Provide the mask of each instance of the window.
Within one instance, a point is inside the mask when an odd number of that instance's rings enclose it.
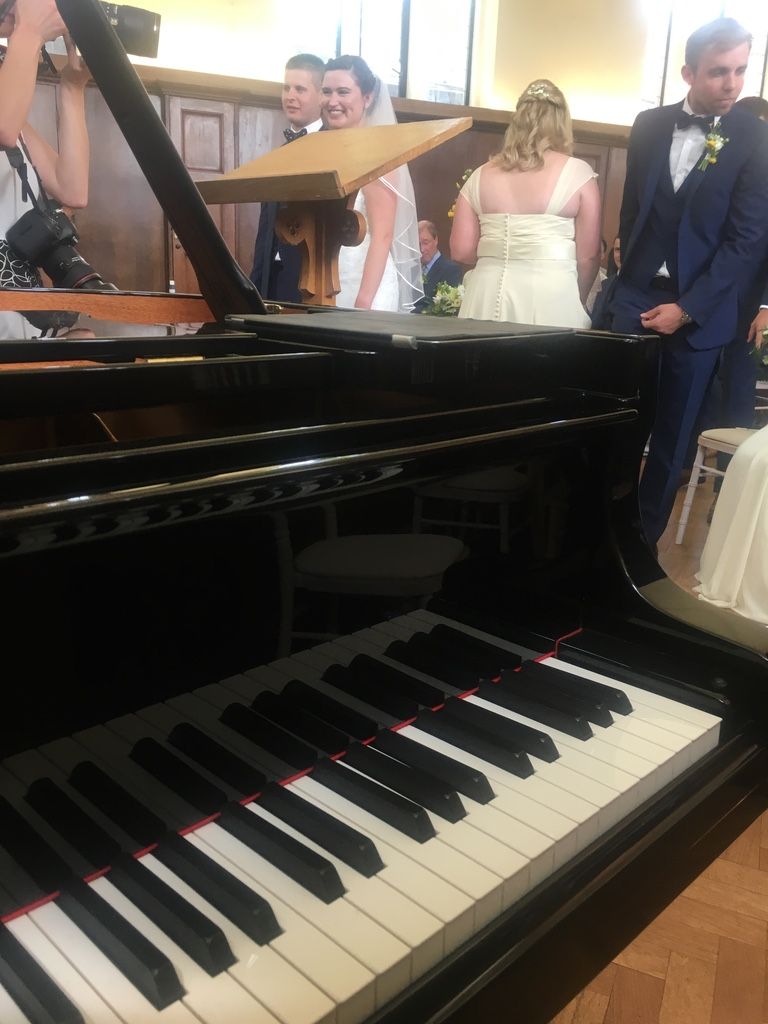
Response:
[[[339,30],[339,53],[360,55],[388,87],[391,95],[400,96],[403,7],[404,0],[342,0],[342,11]]]
[[[662,62],[664,66],[660,103],[675,103],[686,95],[687,88],[678,70],[683,66],[686,39],[696,28],[720,16],[734,17],[753,34],[753,43],[748,67],[741,96],[763,95],[766,86],[766,54],[768,47],[768,5],[762,0],[702,0],[696,5],[691,5],[685,0],[671,0],[665,20],[669,32],[665,40],[660,32],[653,39],[657,62],[663,47],[667,49]],[[653,62],[654,58],[649,44],[648,60]]]
[[[408,47],[407,96],[411,98],[447,103],[462,104],[467,103],[474,7],[472,0],[412,0],[410,8]]]
[[[387,85],[392,95],[458,104],[467,102],[474,6],[474,0],[386,0],[341,0],[338,53],[349,53],[361,55]]]

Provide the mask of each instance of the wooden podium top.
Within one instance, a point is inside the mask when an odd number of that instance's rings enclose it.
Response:
[[[461,118],[316,132],[274,150],[217,179],[197,182],[197,187],[208,204],[271,201],[281,202],[336,199],[345,197],[375,179],[470,128],[472,118]]]

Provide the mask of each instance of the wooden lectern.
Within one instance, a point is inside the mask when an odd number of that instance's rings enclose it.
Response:
[[[302,267],[299,285],[304,301],[318,305],[335,305],[335,297],[339,290],[338,257],[341,245],[358,245],[365,236],[366,226],[363,216],[353,208],[358,190],[366,184],[450,139],[471,127],[472,119],[468,117],[314,133],[273,151],[215,180],[197,182],[198,189],[208,204],[275,201],[285,204],[278,215],[277,230],[282,240],[302,247]]]

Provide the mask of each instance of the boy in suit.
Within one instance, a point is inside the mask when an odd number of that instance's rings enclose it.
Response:
[[[629,140],[627,172],[620,219],[622,266],[610,304],[611,328],[620,333],[656,333],[662,335],[658,403],[640,490],[640,507],[646,538],[654,545],[664,531],[674,500],[689,441],[723,346],[736,336],[739,311],[751,293],[768,248],[768,132],[746,111],[732,109],[742,87],[751,45],[751,35],[733,19],[720,18],[695,31],[688,40],[682,75],[690,90],[682,103],[643,111],[636,120]]]
[[[254,251],[254,262],[250,277],[263,297],[280,302],[302,302],[298,286],[300,271],[300,255],[297,247],[279,242],[275,233],[275,224],[279,207],[278,202],[264,202],[261,206],[258,228]],[[325,63],[316,55],[303,53],[289,59],[285,68],[282,96],[282,107],[290,126],[283,131],[287,144],[320,129],[322,125],[320,113],[321,87]]]

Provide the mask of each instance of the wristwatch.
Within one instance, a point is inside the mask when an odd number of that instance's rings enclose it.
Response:
[[[684,326],[692,322],[693,318],[681,307],[680,327]]]

